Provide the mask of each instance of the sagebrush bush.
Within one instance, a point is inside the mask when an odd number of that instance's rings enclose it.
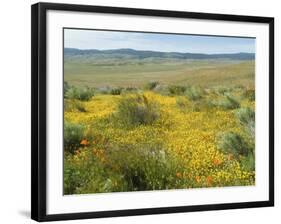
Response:
[[[153,91],[158,93],[162,95],[162,96],[166,96],[171,95],[171,94],[169,90],[168,86],[162,84],[158,84],[153,90]]]
[[[204,92],[203,88],[197,86],[194,86],[190,87],[185,90],[185,94],[189,100],[194,101],[199,100],[203,98],[205,92]]]
[[[246,125],[253,122],[254,120],[255,122],[255,111],[248,107],[243,107],[236,111],[236,115],[239,120],[241,124]]]
[[[179,108],[179,109],[183,110],[187,110],[190,106],[189,102],[185,97],[179,96],[181,97],[177,97],[176,100],[176,104]]]
[[[147,83],[146,83],[144,87],[145,90],[151,90],[155,89],[158,84],[159,86],[159,82],[155,81],[151,81]]]
[[[212,109],[216,106],[209,98],[205,98],[200,100],[192,101],[191,102],[185,97],[181,96],[176,98],[176,104],[179,109],[185,112],[192,112],[207,111]]]
[[[83,102],[73,99],[75,100],[69,99],[64,99],[64,111],[75,112],[86,112],[85,106],[84,106]]]
[[[254,171],[255,169],[255,158],[254,153],[250,153],[246,156],[241,158],[240,161],[241,165],[244,170],[250,171]]]
[[[97,92],[103,94],[110,94],[111,88],[108,86],[103,86],[105,87],[100,87],[96,89]]]
[[[123,178],[119,173],[114,172],[110,169],[95,156],[93,154],[92,150],[87,149],[82,152],[74,156],[73,155],[69,155],[65,157],[64,166],[64,194],[68,195],[73,194],[101,193],[108,192],[125,191],[127,190],[126,183]]]
[[[135,87],[126,87],[125,90],[127,92],[136,92],[138,89]]]
[[[81,102],[77,101],[75,102],[75,106],[79,112],[86,112],[86,110],[84,106]]]
[[[219,136],[218,143],[218,148],[222,150],[223,152],[232,154],[237,157],[242,156],[248,156],[251,152],[252,154],[252,148],[246,141],[242,136],[237,133],[233,132],[226,132]]]
[[[255,136],[255,111],[248,107],[245,108],[241,108],[236,111],[236,115],[240,123],[246,128],[248,132],[251,136],[253,139]]]
[[[240,92],[242,90],[245,89],[245,86],[241,84],[236,84],[234,87],[234,89],[239,89]]]
[[[64,90],[64,97],[66,97],[66,94],[69,89],[70,89],[70,84],[69,86],[68,82],[64,81],[63,92]]]
[[[253,89],[245,89],[245,90],[242,95],[243,97],[248,99],[250,101],[254,101],[255,99],[255,90]]]
[[[84,171],[85,166],[82,166],[85,164],[76,163],[71,155],[65,155],[64,158],[64,173],[63,177],[64,181],[64,194],[67,195],[78,193],[75,191],[81,186],[83,186],[88,179],[84,178],[87,177],[89,174]]]
[[[255,122],[255,114],[254,110],[250,109],[252,108],[246,107],[245,108],[241,108],[236,111],[236,115],[239,120],[241,124],[246,125],[253,122],[254,120]]]
[[[88,87],[79,88],[77,87],[71,87],[66,93],[66,98],[71,99],[75,99],[83,101],[87,101],[91,99],[94,95],[94,90]]]
[[[159,118],[159,104],[156,102],[152,100],[147,98],[145,95],[141,95],[137,94],[138,95],[134,95],[123,97],[120,101],[118,105],[117,113],[119,120],[126,124],[127,125],[144,125],[151,124]]]
[[[168,90],[170,94],[175,95],[183,95],[186,89],[186,87],[184,86],[174,85],[170,85],[169,87],[168,85]]]
[[[219,95],[224,95],[230,92],[231,89],[229,88],[223,87],[219,87],[215,89],[215,93]]]
[[[111,95],[120,95],[122,92],[122,88],[120,87],[114,87],[116,88],[112,88],[110,92]]]
[[[127,146],[118,148],[113,148],[109,153],[109,159],[110,163],[108,165],[116,168],[124,178],[128,189],[128,191],[153,190],[169,189],[173,188],[177,188],[183,186],[183,182],[184,180],[177,177],[177,173],[183,174],[184,168],[181,162],[163,149],[158,145],[150,146],[152,145],[140,145],[132,147]]]
[[[132,146],[126,145],[121,146],[108,146],[107,150],[93,154],[92,150],[88,149],[74,156],[72,155],[65,156],[64,169],[64,194],[90,193],[126,191],[160,190],[165,189],[185,188],[187,181],[186,179],[182,178],[184,171],[183,163],[177,158],[163,149],[162,149],[160,145],[136,145]]]
[[[80,143],[83,140],[85,128],[82,124],[76,124],[65,121],[64,124],[64,148],[65,152],[73,153],[81,146]]]
[[[219,101],[217,105],[221,108],[226,110],[230,110],[239,108],[240,106],[240,105],[239,101],[232,96],[228,95],[226,95],[223,100]]]
[[[191,111],[196,112],[210,110],[217,106],[209,99],[202,99],[204,100],[199,100],[192,102],[191,107],[190,105]]]

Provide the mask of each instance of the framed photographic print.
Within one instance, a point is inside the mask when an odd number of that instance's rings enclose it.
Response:
[[[32,220],[45,221],[137,215],[274,206],[274,18],[143,9],[44,3],[32,5]]]

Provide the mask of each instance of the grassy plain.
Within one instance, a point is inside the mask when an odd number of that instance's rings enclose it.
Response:
[[[90,87],[102,87],[106,86],[125,87],[132,86],[137,87],[141,87],[146,83],[150,81],[157,81],[163,84],[200,85],[205,87],[222,86],[230,87],[235,85],[254,86],[254,72],[255,66],[254,61],[240,61],[218,60],[195,60],[147,61],[140,60],[138,61],[129,61],[121,63],[111,62],[96,64],[88,62],[73,61],[65,63],[64,70],[64,74],[65,80],[71,84],[79,86],[87,85]]]

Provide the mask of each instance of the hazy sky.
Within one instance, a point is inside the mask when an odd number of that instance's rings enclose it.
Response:
[[[222,37],[210,36],[188,35],[162,34],[124,32],[112,31],[79,30],[75,29],[64,29],[64,35],[65,47],[69,48],[88,49],[101,49],[99,50],[109,49],[130,48],[138,50],[148,50],[170,52],[210,53],[208,54],[217,53],[233,53],[244,52],[255,53],[255,39],[251,38]]]

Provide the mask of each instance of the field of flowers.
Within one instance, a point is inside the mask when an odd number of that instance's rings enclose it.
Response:
[[[174,86],[160,88],[158,83],[150,83],[142,89],[115,89],[105,92],[89,89],[82,90],[65,85],[64,117],[64,194],[71,194],[149,190],[198,188],[205,187],[242,186],[255,184],[254,133],[254,116],[255,102],[253,89],[241,86],[230,88],[216,88],[208,89],[195,86],[190,87]]]

